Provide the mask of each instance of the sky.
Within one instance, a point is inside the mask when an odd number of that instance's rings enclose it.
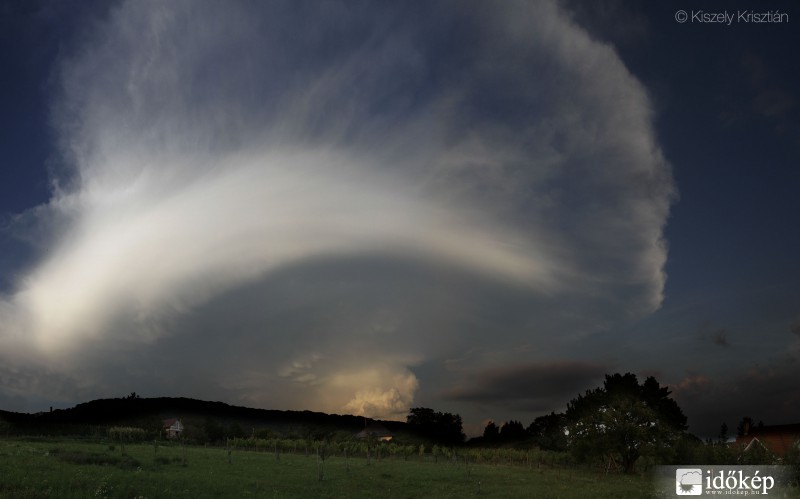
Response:
[[[142,396],[183,396],[262,408],[324,411],[403,420],[412,406],[462,414],[468,434],[478,434],[488,420],[529,422],[603,382],[604,374],[631,372],[667,385],[698,436],[715,436],[723,422],[733,428],[744,415],[771,425],[800,422],[800,207],[799,62],[787,48],[800,46],[800,10],[792,2],[768,1],[757,4],[774,22],[753,23],[752,4],[731,2],[510,1],[506,2],[160,1],[0,1],[0,345],[0,409],[32,412],[136,392]],[[731,22],[705,22],[716,12],[733,16]]]

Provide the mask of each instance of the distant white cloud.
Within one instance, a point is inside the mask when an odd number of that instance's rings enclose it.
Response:
[[[63,89],[54,99],[54,120],[66,167],[57,174],[51,203],[27,214],[38,222],[42,258],[20,281],[15,293],[1,301],[3,359],[31,373],[43,366],[72,375],[71,385],[36,390],[61,401],[82,394],[115,395],[109,391],[214,397],[266,406],[304,408],[400,418],[417,398],[453,384],[453,370],[427,380],[422,371],[469,350],[495,352],[476,357],[474,372],[524,355],[515,345],[537,343],[539,355],[558,344],[655,311],[663,298],[666,251],[662,233],[674,192],[670,171],[655,139],[648,96],[611,47],[593,40],[553,3],[382,5],[359,6],[321,2],[312,9],[277,3],[123,1],[64,57],[59,74]]]

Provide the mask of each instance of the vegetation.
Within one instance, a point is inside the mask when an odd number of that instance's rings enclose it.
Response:
[[[435,441],[440,444],[451,445],[463,442],[465,438],[462,428],[462,420],[460,416],[456,414],[436,412],[432,409],[426,408],[412,408],[407,418],[408,429],[412,432],[427,439]]]
[[[307,457],[302,447],[294,454],[291,442],[281,442],[286,451],[277,460],[270,448],[263,452],[235,450],[230,455],[225,448],[189,447],[165,443],[156,448],[146,444],[129,444],[123,456],[118,446],[109,445],[108,441],[81,441],[46,438],[35,440],[0,439],[0,461],[4,465],[0,478],[0,497],[112,498],[205,497],[471,497],[646,497],[652,493],[650,479],[642,476],[607,476],[595,470],[568,466],[553,455],[530,452],[527,461],[520,455],[505,455],[498,448],[487,453],[470,450],[472,454],[453,459],[452,449],[440,446],[438,464],[429,448],[422,457],[415,453],[406,456],[386,450],[392,445],[384,445],[385,454],[368,465],[364,454],[346,456],[332,449],[326,456],[322,473],[321,457],[312,451]]]
[[[631,373],[607,375],[603,386],[577,396],[568,404],[566,412],[539,416],[526,429],[520,421],[490,422],[481,436],[464,443],[461,416],[425,408],[411,408],[406,422],[381,422],[395,435],[391,442],[382,442],[373,436],[360,439],[354,435],[366,425],[364,418],[292,411],[267,411],[185,399],[142,399],[138,395],[90,402],[68,410],[28,415],[0,411],[0,497],[208,497],[255,496],[289,497],[418,496],[459,497],[477,495],[500,497],[642,497],[654,493],[649,476],[655,464],[698,465],[787,464],[795,466],[795,488],[800,480],[800,448],[793,448],[787,456],[774,456],[764,447],[753,445],[749,451],[727,444],[727,424],[721,427],[717,440],[704,442],[688,433],[684,413],[653,377],[640,384]],[[180,440],[165,439],[161,419],[180,416],[184,428]],[[744,431],[753,427],[752,419],[744,417],[737,430]]]
[[[133,427],[115,427],[110,428],[108,432],[110,440],[123,443],[128,442],[140,442],[146,440],[148,436],[148,432],[141,428]]]
[[[385,443],[375,444],[370,461],[366,441],[312,441],[292,439],[233,439],[224,447],[186,446],[180,442],[132,443],[122,447],[107,439],[0,438],[0,462],[4,466],[0,478],[0,497],[117,498],[198,497],[499,497],[655,497],[657,493],[650,473],[609,473],[602,460],[579,464],[571,453],[531,449],[422,446],[422,454],[416,446]],[[686,461],[708,464],[709,455],[723,456],[729,447],[694,442],[692,447],[701,461]],[[776,488],[775,497],[796,497],[796,485],[782,496]],[[734,463],[742,454],[734,449],[728,457]]]
[[[606,375],[604,386],[580,395],[569,403],[565,416],[567,423],[567,436],[571,450],[580,458],[602,456],[612,461],[617,457],[626,473],[633,472],[636,461],[643,456],[652,456],[668,461],[672,451],[686,429],[687,419],[676,403],[670,398],[668,389],[660,386],[653,377],[648,377],[641,386],[634,374]]]
[[[557,414],[553,411],[551,414],[542,416],[536,418],[526,430],[532,437],[537,445],[543,449],[555,451],[565,451],[567,448],[567,436],[564,431],[566,427],[566,420],[564,414]]]

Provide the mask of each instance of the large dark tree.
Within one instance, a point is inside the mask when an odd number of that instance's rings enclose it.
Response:
[[[640,385],[635,375],[627,373],[607,375],[603,386],[586,392],[570,402],[565,415],[569,432],[568,438],[572,451],[580,457],[610,455],[619,459],[625,472],[632,472],[636,461],[642,455],[666,456],[687,428],[687,419],[675,401],[669,397],[670,391],[665,387],[661,387],[653,377],[649,377]]]
[[[507,442],[511,442],[523,440],[528,436],[521,422],[514,420],[510,420],[504,424],[500,429],[499,435],[501,440]]]
[[[719,442],[724,444],[728,439],[728,428],[727,424],[723,422],[720,428],[720,431],[718,435],[718,440]]]
[[[538,417],[528,426],[527,431],[533,438],[534,442],[541,448],[546,450],[563,451],[567,449],[567,439],[565,434],[566,424],[565,414],[552,412],[551,414]]]
[[[429,408],[412,408],[407,417],[407,422],[409,429],[426,438],[448,445],[462,443],[465,437],[462,426],[462,418],[457,414],[436,412]]]
[[[737,426],[737,436],[742,437],[748,435],[751,429],[755,427],[754,423],[752,418],[748,416],[744,416],[740,421]]]
[[[483,439],[488,442],[494,442],[499,440],[499,429],[497,425],[493,421],[489,421],[484,429],[483,435]]]

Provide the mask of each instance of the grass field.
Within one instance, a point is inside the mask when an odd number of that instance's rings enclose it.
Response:
[[[27,498],[97,498],[226,497],[301,498],[318,497],[384,498],[547,497],[646,497],[654,495],[649,479],[638,476],[606,475],[583,469],[561,469],[499,465],[480,465],[428,460],[416,458],[406,461],[401,458],[367,462],[364,456],[345,458],[341,456],[327,458],[322,466],[315,455],[281,454],[279,461],[273,453],[232,451],[230,457],[225,449],[168,445],[138,444],[125,446],[124,455],[120,444],[50,439],[0,439],[0,497]]]

